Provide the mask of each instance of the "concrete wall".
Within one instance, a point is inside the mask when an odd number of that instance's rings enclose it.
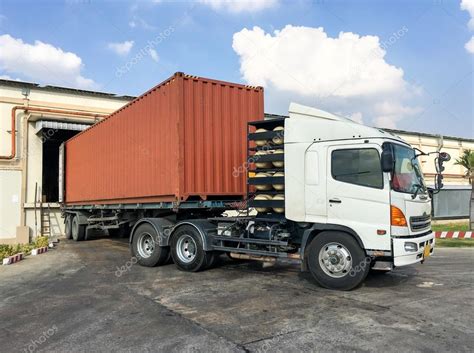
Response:
[[[16,157],[11,161],[0,160],[0,243],[11,243],[16,241],[17,226],[28,226],[30,238],[40,234],[40,212],[36,210],[36,229],[35,226],[35,184],[42,185],[43,139],[35,134],[35,120],[55,120],[65,122],[74,122],[91,124],[98,120],[93,118],[76,117],[36,113],[25,114],[22,110],[18,110],[16,122],[17,138],[16,137],[17,152]],[[109,114],[127,103],[130,99],[122,97],[107,97],[74,91],[51,90],[30,88],[30,92],[27,101],[22,94],[22,87],[13,87],[9,84],[0,83],[0,155],[9,155],[11,151],[11,111],[14,106],[27,104],[31,107],[36,107],[102,114]],[[51,212],[51,232],[54,236],[63,234],[63,220],[60,216],[59,204],[49,204]]]

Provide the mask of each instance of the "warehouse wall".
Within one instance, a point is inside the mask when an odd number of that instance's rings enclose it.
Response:
[[[18,226],[26,226],[30,237],[39,235],[40,217],[39,211],[36,212],[37,222],[37,229],[35,229],[35,212],[34,208],[35,192],[35,184],[42,186],[43,162],[43,139],[35,133],[35,120],[54,120],[66,122],[94,123],[94,118],[85,120],[81,118],[34,113],[28,118],[22,111],[18,111],[16,122],[17,138],[17,154],[14,160],[8,161],[0,160],[0,243],[11,243],[17,241]],[[112,97],[94,96],[83,92],[54,89],[49,90],[31,88],[27,103],[31,106],[54,109],[62,109],[103,114],[109,114],[127,103],[131,99],[124,97]],[[26,103],[22,91],[21,83],[14,87],[0,82],[0,155],[9,155],[11,150],[11,109],[16,105],[22,105]],[[63,235],[63,221],[60,215],[59,203],[50,203],[51,217],[52,235]]]
[[[394,130],[390,130],[409,143],[414,147],[416,147],[425,152],[437,151],[442,142],[442,151],[447,152],[451,155],[451,161],[444,163],[446,170],[442,173],[446,176],[443,181],[445,185],[469,185],[469,180],[463,176],[466,170],[462,167],[458,165],[455,165],[455,160],[460,157],[464,149],[474,150],[474,140],[470,139],[453,138],[445,137],[441,140],[440,137],[432,136],[427,136],[423,134],[405,132],[401,132]],[[433,184],[434,174],[436,173],[434,161],[434,156],[427,157],[423,156],[420,159],[422,164],[423,174],[424,172],[428,184]]]

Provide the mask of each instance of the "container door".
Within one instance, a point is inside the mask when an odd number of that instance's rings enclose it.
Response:
[[[363,144],[335,145],[329,147],[327,157],[328,161],[327,194],[328,223],[342,225],[350,228],[358,234],[367,249],[390,250],[390,189],[388,181],[381,169],[380,157],[381,147],[374,144],[364,143]]]

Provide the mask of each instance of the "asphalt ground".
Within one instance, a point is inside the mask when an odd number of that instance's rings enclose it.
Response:
[[[386,274],[370,274],[362,287],[349,292],[332,291],[318,287],[308,274],[300,272],[298,265],[289,263],[277,263],[272,266],[256,262],[235,262],[224,257],[218,267],[199,273],[188,273],[177,270],[173,264],[155,268],[146,268],[135,264],[130,254],[127,242],[113,239],[99,239],[77,243],[63,240],[56,249],[35,257],[31,256],[16,264],[0,267],[0,352],[259,352],[296,352],[300,351],[337,352],[472,352],[474,345],[474,310],[473,306],[474,248],[437,248],[434,255],[423,264],[400,268]]]

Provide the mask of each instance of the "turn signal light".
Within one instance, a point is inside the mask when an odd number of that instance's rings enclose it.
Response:
[[[402,211],[398,208],[392,205],[391,206],[391,225],[394,226],[406,227],[407,226],[407,222],[405,217]]]

